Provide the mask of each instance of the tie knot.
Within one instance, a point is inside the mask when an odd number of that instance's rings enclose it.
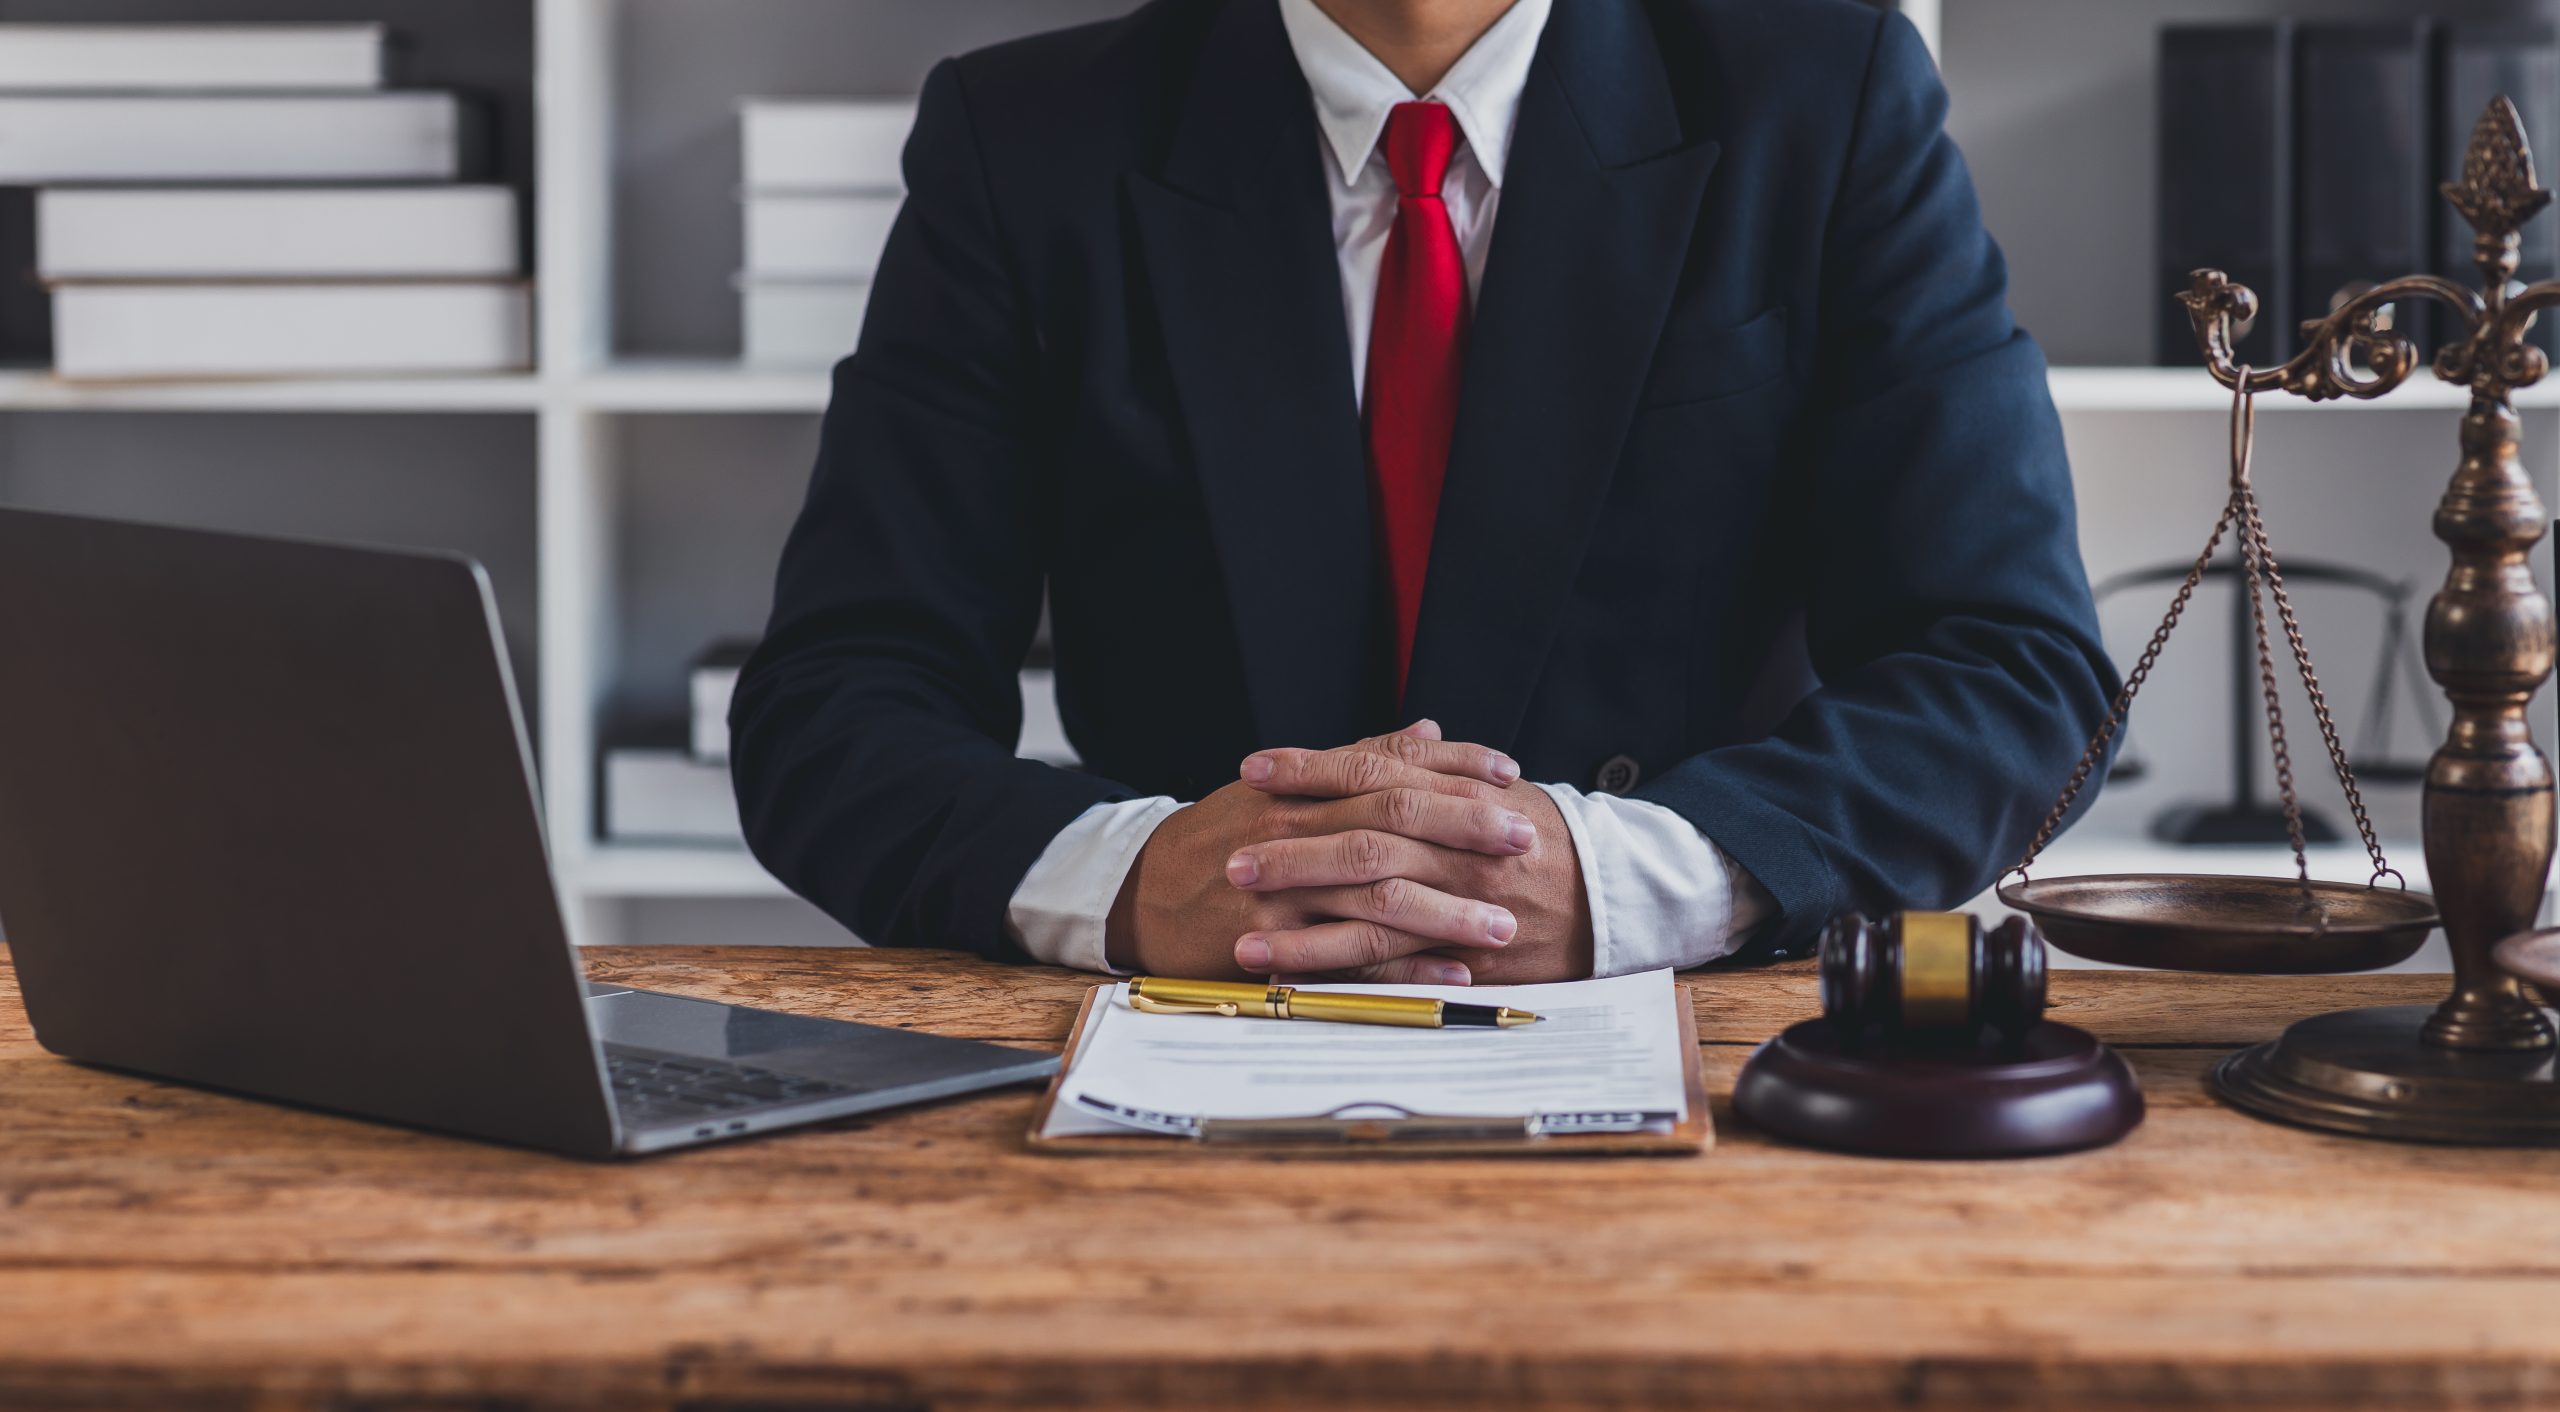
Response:
[[[1459,130],[1450,108],[1435,102],[1405,102],[1391,108],[1382,143],[1392,176],[1402,198],[1435,198],[1441,195],[1443,182],[1458,145]]]

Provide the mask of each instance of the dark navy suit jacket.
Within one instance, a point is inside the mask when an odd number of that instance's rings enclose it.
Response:
[[[1582,785],[1618,756],[1640,771],[1632,792],[1690,818],[1776,899],[1763,951],[1797,948],[1835,912],[1960,902],[2016,857],[2102,714],[2111,683],[2079,557],[2065,454],[2039,351],[2005,309],[2005,271],[1943,122],[1945,95],[1909,23],[1847,0],[1561,0],[1529,77],[1479,300],[1406,701],[1395,709],[1322,154],[1307,91],[1272,0],[1159,0],[1120,21],[1033,38],[945,62],[930,76],[905,159],[910,193],[882,263],[858,350],[837,368],[815,476],[781,564],[770,628],[733,705],[735,776],[751,846],[775,874],[869,941],[1018,956],[1003,927],[1010,894],[1058,830],[1095,802],[1215,790],[1259,747],[1338,745],[1419,717],[1517,756],[1531,779]],[[1017,678],[1047,587],[1063,718],[1087,773],[1016,760]]]

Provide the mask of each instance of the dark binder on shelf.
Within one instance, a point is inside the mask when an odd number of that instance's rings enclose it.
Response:
[[[2186,311],[2175,299],[2199,268],[2218,268],[2259,295],[2259,317],[2237,348],[2242,360],[2262,367],[2279,361],[2297,346],[2291,309],[2293,66],[2293,27],[2279,23],[2165,27],[2160,36],[2156,275],[2157,361],[2166,366],[2195,367],[2201,359]]]
[[[2296,158],[2297,178],[2294,316],[2299,321],[2318,319],[2374,283],[2430,268],[2434,213],[2428,72],[2429,26],[2418,21],[2382,24],[2303,25],[2296,34]],[[2433,311],[2420,304],[2405,304],[2393,311],[2395,325],[2425,341]]]
[[[2436,219],[2434,269],[2468,288],[2477,283],[2473,235],[2465,219],[2437,194],[2438,184],[2458,179],[2471,133],[2491,101],[2501,94],[2515,102],[2544,184],[2551,184],[2560,155],[2560,43],[2549,23],[2451,24],[2440,30],[2436,60],[2435,161],[2425,184]],[[2519,280],[2528,284],[2560,275],[2560,216],[2546,209],[2523,229]],[[2560,354],[2560,319],[2545,314],[2532,331],[2531,340],[2550,353]],[[2449,311],[2437,310],[2434,326],[2436,344],[2459,333],[2459,323]]]

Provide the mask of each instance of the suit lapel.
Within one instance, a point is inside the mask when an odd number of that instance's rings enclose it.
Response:
[[[1514,740],[1596,523],[1679,279],[1718,147],[1687,144],[1649,24],[1636,0],[1559,0],[1523,97],[1469,347],[1460,412],[1438,518],[1403,715],[1435,717],[1452,737],[1508,745]]]
[[[1363,447],[1357,415],[1327,190],[1311,100],[1273,3],[1223,5],[1206,32],[1162,175],[1131,177],[1128,196],[1227,590],[1261,743],[1327,747],[1375,730],[1386,681]]]

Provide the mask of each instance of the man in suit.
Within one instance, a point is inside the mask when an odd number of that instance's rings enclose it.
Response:
[[[751,845],[777,876],[872,941],[1172,975],[1531,981],[1798,951],[1834,913],[1961,902],[2018,854],[2103,711],[2112,685],[2077,552],[2067,466],[2039,352],[2005,310],[2005,272],[1943,124],[1944,94],[1909,23],[1846,0],[1158,0],[1120,21],[1028,39],[943,63],[928,80],[906,158],[910,195],[879,272],[859,349],[838,367],[815,477],[782,562],[769,634],[743,676],[732,715],[737,784]],[[1017,675],[1046,589],[1063,715],[1084,771],[1016,760]]]

